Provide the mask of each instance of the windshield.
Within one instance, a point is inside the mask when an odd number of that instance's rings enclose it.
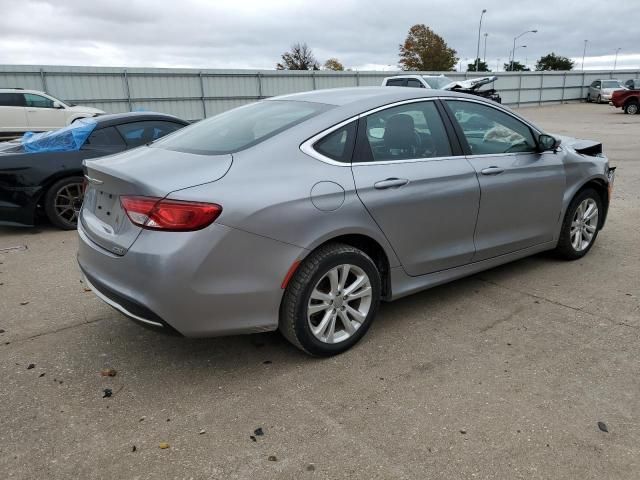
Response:
[[[75,121],[69,126],[56,130],[39,133],[29,132],[25,133],[20,140],[25,152],[33,153],[52,152],[66,152],[79,150],[85,142],[96,126],[96,120],[92,118],[84,118]]]
[[[153,146],[162,148],[199,154],[219,155],[232,153],[248,148],[333,107],[325,104],[297,101],[269,100],[251,104],[225,112],[182,129],[167,137],[154,142]]]
[[[604,80],[606,81],[602,81],[602,88],[622,88],[622,85],[620,81],[616,80]]]
[[[443,76],[433,77],[423,76],[424,79],[429,86],[433,89],[441,89],[445,86],[453,82],[450,78]]]

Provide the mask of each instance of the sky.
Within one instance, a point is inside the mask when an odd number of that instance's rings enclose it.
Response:
[[[493,70],[507,61],[515,36],[527,30],[539,30],[522,36],[517,42],[516,60],[533,67],[539,57],[552,51],[577,61],[575,68],[581,69],[584,41],[588,40],[584,69],[608,69],[614,66],[615,51],[620,48],[616,68],[640,68],[640,44],[638,36],[624,19],[638,17],[640,1],[604,2],[600,0],[562,1],[483,0],[458,2],[439,0],[233,0],[0,0],[0,64],[272,69],[294,42],[307,42],[321,63],[331,57],[337,58],[348,68],[360,70],[396,70],[399,48],[412,24],[424,23],[444,38],[448,45],[457,50],[464,70],[476,55],[480,14],[486,8],[481,33],[488,33],[486,55],[489,68]],[[484,38],[482,34],[480,56],[484,57]]]

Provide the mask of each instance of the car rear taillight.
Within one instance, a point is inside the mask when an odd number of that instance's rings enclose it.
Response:
[[[206,227],[216,220],[222,211],[222,206],[215,204],[166,199],[156,197],[136,196],[121,196],[120,201],[123,209],[132,223],[145,229],[165,231],[192,231],[201,229]]]

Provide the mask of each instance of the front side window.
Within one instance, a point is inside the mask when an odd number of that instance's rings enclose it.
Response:
[[[279,100],[266,100],[241,107],[228,111],[184,128],[167,138],[154,143],[154,147],[210,155],[233,153],[255,145],[333,107],[329,105],[311,102]]]
[[[452,111],[471,149],[472,155],[500,154],[504,153],[537,152],[537,146],[530,128],[524,123],[514,117],[495,108],[475,102],[452,100],[446,100],[447,104]]]
[[[447,156],[451,156],[451,149],[445,129],[434,101],[424,101],[405,104],[383,110],[367,116],[360,121],[364,128],[364,134],[361,139],[366,143],[365,156],[370,158],[360,158],[359,161],[381,161],[418,159]]]
[[[133,122],[116,126],[116,128],[127,144],[131,147],[133,147],[149,143],[177,130],[183,126],[181,125],[169,122],[157,121],[141,121],[139,122]]]
[[[27,107],[38,108],[54,108],[54,104],[53,100],[43,96],[29,93],[24,93],[25,102]]]
[[[415,79],[408,79],[407,82],[407,87],[422,88],[424,88],[424,86],[419,80]]]
[[[593,88],[600,88],[600,81],[594,81],[591,86]]]
[[[346,163],[350,162],[356,135],[356,122],[353,121],[329,134],[314,144],[314,149],[319,153],[331,159]]]
[[[93,131],[84,144],[85,147],[125,147],[125,143],[120,135],[114,127],[107,127]]]
[[[389,86],[398,86],[402,87],[404,84],[404,79],[388,79],[386,85]]]

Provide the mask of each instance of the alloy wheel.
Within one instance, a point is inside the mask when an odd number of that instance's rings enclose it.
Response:
[[[599,213],[597,204],[593,198],[585,198],[578,206],[576,210],[571,224],[570,235],[571,244],[575,251],[579,252],[588,248],[592,241],[597,230]]]
[[[84,194],[84,188],[82,183],[70,183],[61,187],[56,193],[54,200],[54,207],[55,213],[61,221],[71,224],[76,224],[83,200]]]
[[[349,264],[344,264],[334,267],[322,276],[313,289],[307,307],[307,319],[312,335],[322,342],[333,344],[343,342],[352,336],[363,325],[372,306],[372,290],[371,281],[363,269],[357,266]]]

